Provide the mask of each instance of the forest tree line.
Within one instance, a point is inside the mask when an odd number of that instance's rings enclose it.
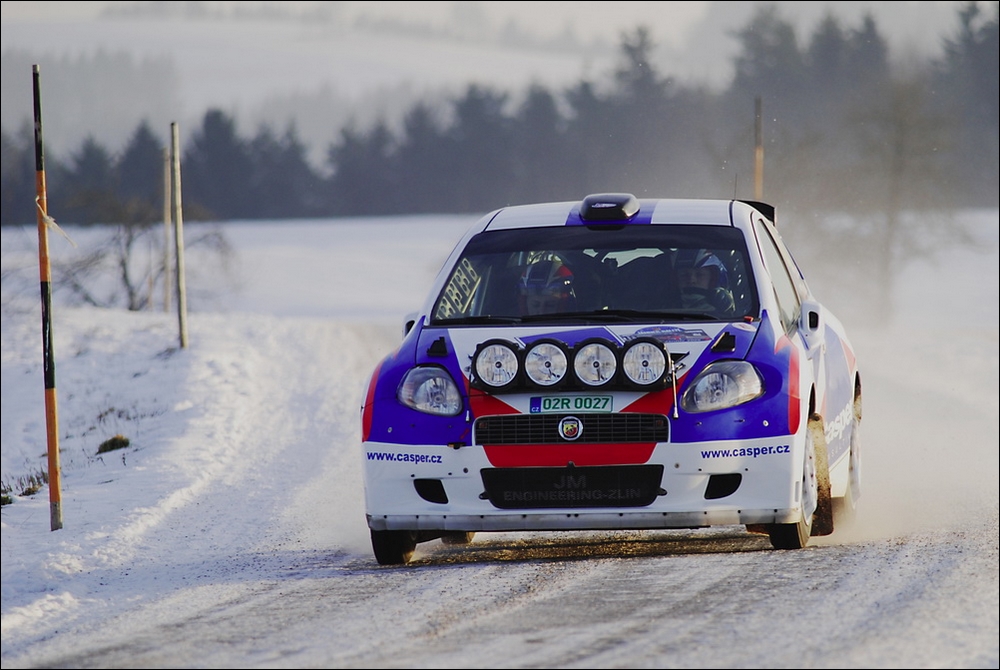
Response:
[[[760,132],[765,157],[763,198],[783,210],[885,214],[906,210],[998,206],[998,5],[969,2],[958,7],[956,33],[945,37],[941,58],[893,68],[887,44],[872,16],[851,27],[828,15],[803,43],[773,6],[762,6],[738,33],[733,82],[722,92],[678,84],[649,65],[654,44],[644,26],[622,36],[616,68],[607,81],[582,80],[561,92],[535,85],[518,95],[472,83],[455,99],[413,104],[397,130],[381,119],[366,127],[349,123],[326,150],[323,168],[313,168],[293,125],[280,130],[264,125],[251,137],[240,137],[233,117],[211,108],[183,144],[181,159],[184,219],[213,221],[482,212],[507,204],[578,199],[592,192],[627,191],[642,197],[754,197],[754,148]],[[163,219],[164,146],[147,121],[142,121],[118,155],[89,138],[66,160],[45,156],[49,212],[62,223],[150,225]],[[36,169],[32,128],[2,134],[2,226],[35,223]]]

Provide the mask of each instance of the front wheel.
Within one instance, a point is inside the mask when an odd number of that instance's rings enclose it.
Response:
[[[415,533],[411,531],[388,530],[382,531],[370,530],[373,552],[377,561],[381,565],[400,565],[405,564],[411,559],[417,544],[417,538]]]
[[[806,434],[805,455],[803,463],[801,509],[801,515],[797,522],[781,524],[768,524],[767,529],[769,540],[775,549],[801,549],[807,545],[811,536],[829,534],[833,530],[831,494],[825,441],[822,418],[814,416],[809,422]]]

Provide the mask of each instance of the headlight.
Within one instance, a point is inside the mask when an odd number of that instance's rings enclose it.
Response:
[[[574,370],[578,379],[587,386],[594,387],[603,386],[611,381],[617,370],[617,360],[614,351],[606,344],[599,342],[592,342],[582,346],[574,355]]]
[[[500,341],[484,342],[475,353],[473,363],[476,380],[481,384],[493,390],[501,389],[514,383],[519,369],[519,363],[517,354],[510,343]]]
[[[625,351],[622,360],[622,368],[625,375],[632,383],[645,387],[653,386],[664,381],[667,368],[667,354],[662,344],[655,340],[637,340],[630,344]]]
[[[568,362],[567,355],[563,348],[552,342],[540,341],[529,348],[525,354],[524,365],[526,375],[531,381],[540,386],[549,387],[557,384],[564,379],[568,368]]]
[[[423,413],[448,416],[458,415],[463,410],[463,402],[457,386],[451,376],[445,369],[434,366],[425,366],[411,369],[404,378],[397,392],[397,400],[404,405]]]
[[[705,367],[690,384],[682,397],[681,405],[685,411],[695,413],[724,409],[745,403],[763,394],[764,390],[761,378],[755,367],[744,361],[718,361]]]

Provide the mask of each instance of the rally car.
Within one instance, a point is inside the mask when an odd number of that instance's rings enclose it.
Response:
[[[469,543],[476,532],[699,528],[742,524],[749,532],[766,534],[775,549],[797,549],[852,518],[860,495],[861,380],[855,353],[839,320],[817,301],[778,233],[773,206],[746,200],[643,199],[624,193],[604,193],[574,201],[510,206],[491,212],[475,223],[447,258],[422,309],[407,318],[401,345],[380,362],[370,379],[360,413],[366,514],[375,559],[382,565],[407,564],[419,542]]]

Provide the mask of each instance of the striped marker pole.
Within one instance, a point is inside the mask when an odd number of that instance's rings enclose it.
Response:
[[[39,67],[36,63],[33,67],[34,97],[34,127],[36,178],[36,194],[42,317],[42,332],[44,381],[48,455],[48,482],[50,505],[50,526],[53,531],[63,528],[61,502],[61,485],[57,401],[55,378],[55,366],[51,322],[51,273],[48,244],[48,227],[50,219],[47,212],[47,202],[42,135],[39,76]]]

